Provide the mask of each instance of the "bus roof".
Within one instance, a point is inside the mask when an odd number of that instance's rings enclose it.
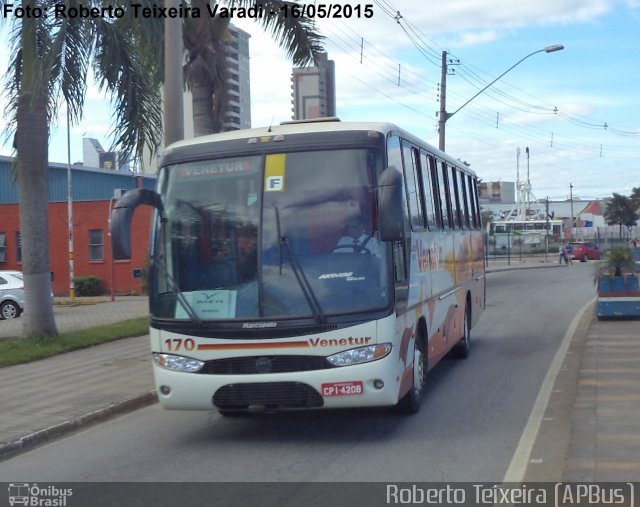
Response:
[[[312,120],[288,121],[277,125],[237,130],[203,136],[176,142],[170,145],[165,151],[166,156],[174,150],[186,148],[190,146],[198,146],[211,143],[265,137],[283,136],[297,134],[329,132],[366,131],[378,132],[386,136],[389,132],[398,134],[403,138],[425,148],[442,159],[457,166],[462,166],[460,162],[421,139],[393,124],[388,122],[343,122],[332,116],[331,118],[320,118]],[[468,167],[465,169],[473,174],[475,172]]]

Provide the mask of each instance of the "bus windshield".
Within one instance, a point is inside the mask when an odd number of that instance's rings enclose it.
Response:
[[[163,216],[157,216],[151,254],[151,310],[154,317],[166,319],[196,319],[201,320],[281,318],[311,318],[320,321],[332,315],[379,310],[389,306],[390,289],[388,247],[379,241],[376,220],[375,179],[381,168],[381,157],[376,151],[365,149],[342,149],[241,156],[177,164],[160,169],[159,187],[164,207]]]

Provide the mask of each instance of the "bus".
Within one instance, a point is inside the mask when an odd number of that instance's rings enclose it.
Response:
[[[558,243],[563,241],[565,237],[563,224],[563,220],[543,220],[528,219],[526,220],[503,220],[490,222],[488,226],[488,232],[490,237],[490,241],[499,248],[505,249],[513,246],[512,241],[517,242],[521,244],[535,246],[544,245],[547,237],[554,243]]]
[[[166,149],[161,160],[156,190],[132,189],[117,201],[111,217],[112,245],[115,259],[130,259],[130,221],[137,205],[155,206],[149,249],[150,340],[156,389],[161,406],[168,409],[216,410],[226,416],[249,410],[394,406],[404,413],[417,413],[428,373],[447,354],[464,358],[470,353],[470,331],[485,309],[485,243],[481,227],[476,174],[468,167],[398,127],[387,123],[342,122],[335,119],[311,122],[286,122],[278,126],[234,131],[177,142]],[[352,242],[343,242],[354,222],[358,224]]]

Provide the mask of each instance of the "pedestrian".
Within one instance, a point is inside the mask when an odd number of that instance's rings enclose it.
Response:
[[[567,265],[567,250],[565,246],[561,245],[559,249],[559,264],[562,264],[563,260]]]

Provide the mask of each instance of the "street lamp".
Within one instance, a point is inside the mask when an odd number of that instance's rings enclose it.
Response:
[[[67,197],[68,219],[68,250],[69,272],[69,296],[72,303],[75,299],[74,274],[74,265],[73,220],[72,181],[71,161],[70,148],[70,125],[71,119],[68,101],[67,104],[67,180]]]
[[[441,94],[439,118],[439,149],[445,151],[445,127],[446,121],[454,115],[479,95],[485,91],[497,81],[525,60],[534,55],[542,52],[551,53],[565,49],[562,44],[554,44],[533,52],[525,56],[484,87],[452,113],[446,113],[446,78],[447,72],[446,51],[443,51],[442,56]]]

